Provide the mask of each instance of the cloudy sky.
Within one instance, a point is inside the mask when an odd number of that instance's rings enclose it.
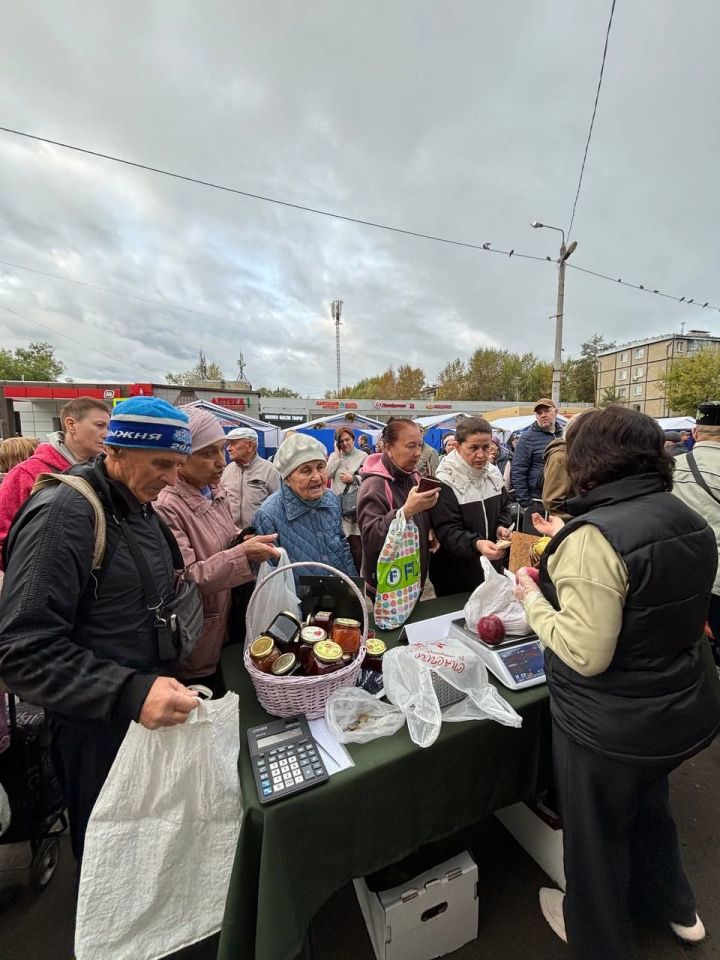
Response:
[[[543,256],[557,253],[559,234],[528,227],[533,219],[568,228],[597,80],[611,0],[366,0],[362,3],[339,0],[116,0],[3,4],[0,14],[0,125],[271,197],[423,232]],[[0,346],[14,348],[36,338],[50,341],[74,378],[144,380],[191,367],[201,347],[234,378],[240,351],[253,384],[291,385],[304,395],[322,395],[335,381],[335,345],[329,303],[343,298],[343,383],[403,362],[421,365],[431,382],[445,362],[487,344],[551,357],[557,274],[553,264],[483,253],[373,229],[226,193],[0,133],[0,260],[198,312],[182,312],[0,264],[0,304],[16,313],[0,310]],[[716,0],[618,0],[598,113],[573,232],[576,264],[662,290],[720,305],[720,192],[717,187],[720,11]],[[719,316],[572,271],[566,283],[566,356],[595,332],[623,341],[689,326],[720,332]]]

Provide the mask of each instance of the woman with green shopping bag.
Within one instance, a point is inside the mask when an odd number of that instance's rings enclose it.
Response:
[[[413,605],[422,589],[428,573],[431,535],[429,510],[437,503],[438,491],[418,492],[419,478],[415,471],[422,452],[423,440],[419,426],[407,418],[390,418],[382,434],[383,452],[367,458],[361,472],[363,480],[358,497],[358,517],[363,549],[362,573],[370,595],[374,598],[380,586],[404,591],[406,598],[414,593]],[[382,553],[395,520],[393,531],[397,536],[398,550],[394,552],[401,563],[393,563]],[[381,573],[382,583],[378,582],[378,567],[383,554]]]

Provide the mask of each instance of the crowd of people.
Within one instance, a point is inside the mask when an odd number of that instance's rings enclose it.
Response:
[[[271,462],[258,455],[258,435],[249,427],[226,432],[212,414],[193,406],[176,408],[156,397],[123,400],[111,413],[101,401],[81,397],[62,408],[60,431],[43,443],[13,437],[0,443],[0,544],[5,575],[0,604],[0,677],[15,695],[45,708],[52,729],[54,757],[68,804],[74,853],[80,863],[87,820],[131,720],[153,728],[183,723],[197,704],[196,683],[221,693],[218,664],[224,646],[244,640],[244,615],[261,562],[277,563],[282,547],[293,564],[325,563],[364,581],[369,598],[376,594],[378,560],[392,523],[400,514],[418,530],[421,584],[430,579],[437,596],[469,593],[483,581],[483,559],[502,571],[513,528],[553,537],[540,562],[540,584],[521,574],[516,588],[532,628],[543,642],[552,708],[555,773],[564,826],[567,892],[542,890],[541,907],[549,923],[583,960],[631,957],[630,909],[636,895],[689,943],[705,934],[682,866],[666,780],[677,765],[710,743],[720,727],[716,674],[702,637],[720,638],[720,403],[700,403],[696,426],[687,437],[666,437],[653,419],[623,407],[582,411],[563,430],[554,401],[538,399],[531,426],[503,442],[483,417],[463,417],[436,452],[413,420],[391,417],[374,448],[347,425],[336,430],[332,454],[313,436],[289,430]],[[193,584],[202,623],[195,647],[185,656],[162,611],[176,599],[181,584]]]

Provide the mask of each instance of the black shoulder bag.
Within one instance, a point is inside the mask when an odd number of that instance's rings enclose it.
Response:
[[[688,466],[697,484],[714,500],[718,503],[720,503],[720,499],[713,493],[704,477],[702,475],[699,469],[693,453],[689,451],[686,456]]]
[[[196,583],[176,576],[174,594],[167,599],[160,595],[140,545],[126,520],[119,518],[119,525],[141,579],[148,610],[154,613],[160,659],[165,660],[186,659],[195,647],[201,635],[203,624],[203,613],[202,600]],[[170,541],[162,523],[158,518],[172,555],[174,569],[181,569],[183,565],[176,543]]]

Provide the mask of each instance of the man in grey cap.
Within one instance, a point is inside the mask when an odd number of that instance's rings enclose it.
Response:
[[[679,498],[703,517],[714,531],[720,556],[720,401],[709,401],[699,405],[696,414],[696,425],[691,429],[695,443],[692,450],[675,458],[675,468],[673,476],[673,494]],[[720,667],[720,570],[716,577],[711,598],[708,620],[714,639],[714,653],[716,661]]]
[[[280,487],[280,474],[272,464],[257,454],[258,438],[257,432],[248,426],[232,429],[227,435],[227,447],[231,460],[223,474],[222,483],[228,495],[228,499],[235,523],[241,529],[251,526],[257,511],[267,498]]]

